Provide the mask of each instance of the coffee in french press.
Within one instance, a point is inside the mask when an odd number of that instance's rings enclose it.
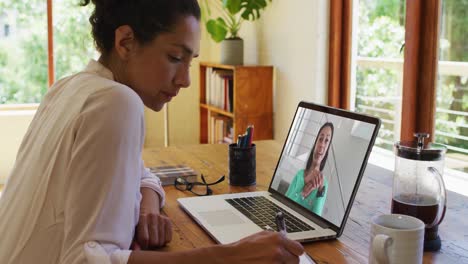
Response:
[[[444,217],[446,209],[446,191],[443,179],[444,156],[447,148],[443,145],[430,143],[425,146],[424,139],[429,137],[429,134],[423,133],[416,133],[417,140],[414,142],[399,142],[395,143],[394,148],[396,156],[395,163],[395,170],[393,182],[392,213],[403,214],[417,217],[425,223],[425,230],[424,251],[438,251],[441,247],[441,242],[438,232],[438,227]]]

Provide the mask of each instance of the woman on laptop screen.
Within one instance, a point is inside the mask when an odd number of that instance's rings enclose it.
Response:
[[[333,138],[334,127],[332,123],[326,122],[319,130],[315,142],[308,159],[305,168],[298,171],[288,188],[286,196],[304,207],[318,215],[321,215],[326,198],[327,192],[328,182],[324,177],[322,173],[326,163],[330,146]]]

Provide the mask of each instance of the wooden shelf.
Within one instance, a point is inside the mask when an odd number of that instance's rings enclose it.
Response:
[[[220,109],[217,107],[201,103],[200,106],[202,108],[204,108],[211,111],[212,112],[216,113],[229,117],[233,118],[234,116],[234,114],[230,112],[228,112],[224,110]]]
[[[210,67],[220,69],[230,70],[234,70],[242,68],[255,68],[257,69],[261,68],[272,69],[272,66],[268,66],[250,65],[228,65],[211,62],[201,62],[200,64],[204,66],[205,67]]]
[[[213,143],[213,133],[214,129],[219,136],[219,127],[215,125],[216,119],[221,119],[232,126],[232,129],[226,128],[230,132],[234,138],[245,132],[247,126],[251,124],[255,126],[254,140],[258,140],[273,139],[273,66],[245,65],[226,65],[209,62],[200,62],[200,143]],[[231,98],[223,100],[223,96],[217,97],[215,92],[214,98],[212,93],[213,79],[213,75],[215,75],[214,80],[219,80],[221,75],[221,86],[215,81],[217,91],[224,90],[223,95],[229,94]],[[231,91],[226,93],[226,81]],[[232,113],[223,109],[232,109]],[[222,78],[228,78],[228,82]],[[210,104],[207,102],[217,102]],[[209,89],[206,88],[208,83]],[[230,104],[230,108],[226,106]]]

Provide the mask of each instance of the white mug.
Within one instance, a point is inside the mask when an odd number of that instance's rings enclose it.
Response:
[[[379,215],[372,218],[371,227],[371,236],[369,258],[369,264],[393,264],[395,263],[402,264],[413,264],[422,263],[424,239],[424,232],[425,224],[417,218],[408,215],[392,214],[387,214],[383,215]]]

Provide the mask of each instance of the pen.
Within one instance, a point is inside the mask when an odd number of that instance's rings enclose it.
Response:
[[[286,237],[287,231],[286,232],[286,227],[284,215],[280,210],[279,212],[277,212],[275,217],[277,228],[279,233],[285,237]],[[316,262],[312,259],[304,252],[300,257],[299,255],[300,261],[300,263],[306,263],[315,264]]]
[[[250,127],[250,133],[249,140],[248,144],[250,144],[247,146],[251,147],[252,145],[253,138],[254,132],[254,127],[252,124]]]
[[[282,235],[286,236],[286,234],[287,234],[285,221],[283,213],[280,211],[281,212],[277,212],[275,218],[278,231]]]

